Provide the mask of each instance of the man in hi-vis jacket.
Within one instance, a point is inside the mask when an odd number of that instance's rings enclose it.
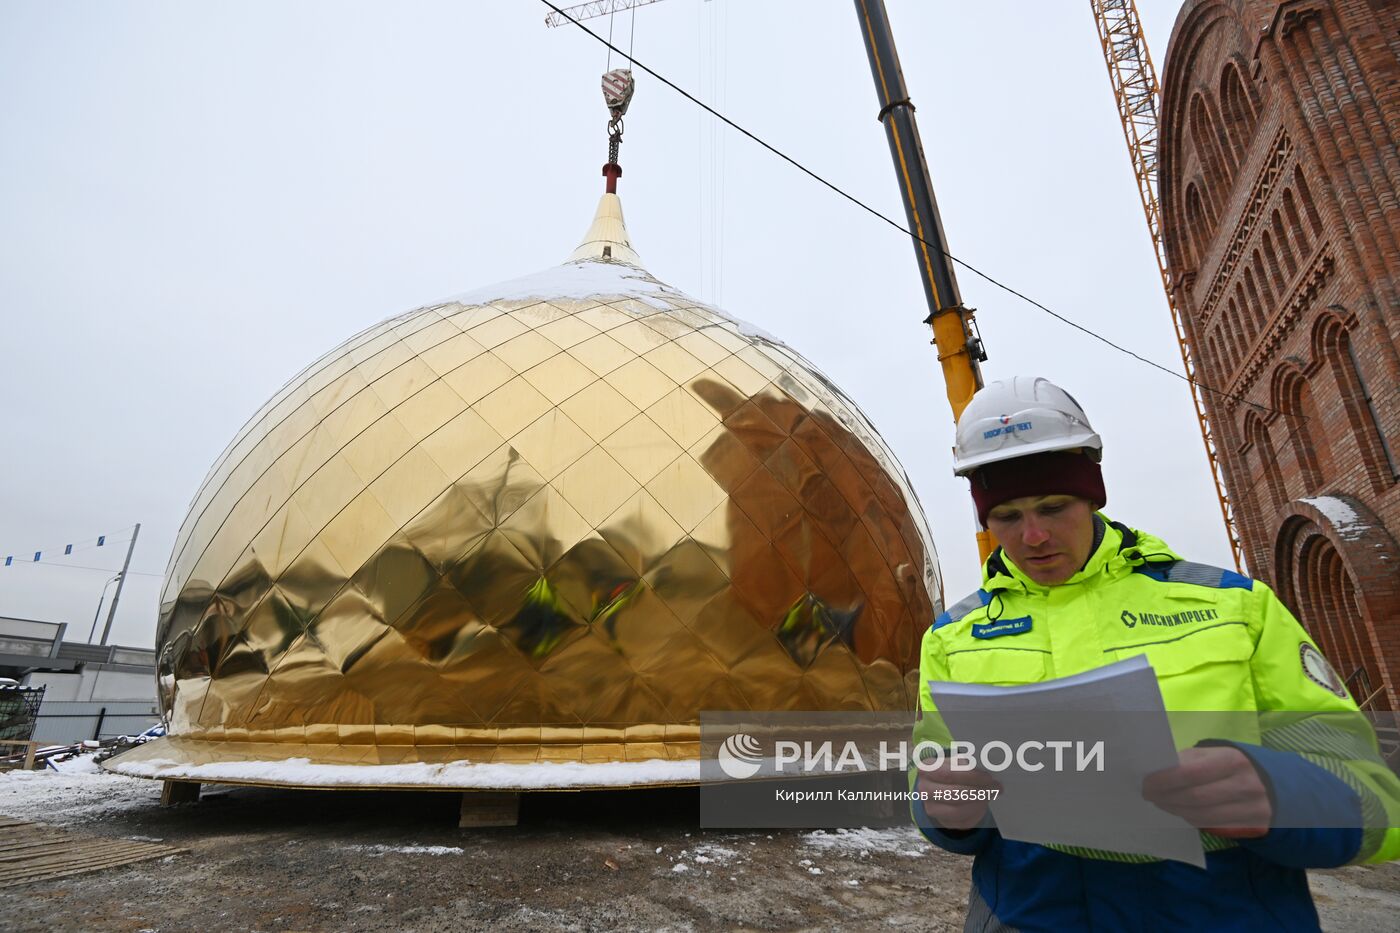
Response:
[[[1153,667],[1168,711],[1231,711],[1267,717],[1277,711],[1309,712],[1262,731],[1258,741],[1207,740],[1180,750],[1180,765],[1148,776],[1143,788],[1145,799],[1201,829],[1207,867],[1101,851],[1006,840],[999,835],[984,798],[995,780],[981,770],[955,770],[947,763],[917,774],[917,788],[930,797],[912,804],[915,820],[930,840],[949,851],[975,856],[966,930],[1318,930],[1304,869],[1383,861],[1400,856],[1400,780],[1379,758],[1374,733],[1313,641],[1266,585],[1231,571],[1188,562],[1156,537],[1114,521],[1099,511],[1107,500],[1099,463],[1104,445],[1071,395],[1043,378],[1019,377],[987,385],[975,395],[958,421],[955,471],[968,477],[979,518],[1001,544],[984,564],[982,587],[938,617],[922,639],[921,715],[915,738],[936,736],[928,680],[1017,686],[1070,675],[1144,653]]]

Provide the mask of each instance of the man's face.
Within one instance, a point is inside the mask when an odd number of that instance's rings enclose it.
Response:
[[[1089,502],[1079,497],[1058,495],[1024,497],[1007,501],[992,508],[988,515],[988,527],[1012,561],[1037,583],[1048,586],[1063,583],[1080,570],[1088,559],[1093,541],[1093,509]]]

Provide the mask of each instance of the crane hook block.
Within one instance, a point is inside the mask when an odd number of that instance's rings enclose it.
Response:
[[[615,69],[605,73],[602,77],[602,89],[606,105],[614,121],[620,120],[626,112],[634,93],[635,84],[631,69]]]

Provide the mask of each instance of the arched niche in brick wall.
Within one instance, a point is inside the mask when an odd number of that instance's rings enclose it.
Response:
[[[1188,107],[1188,138],[1202,168],[1205,182],[1205,190],[1218,216],[1225,209],[1230,185],[1238,165],[1219,118],[1214,100],[1203,91],[1193,95]]]
[[[1256,94],[1251,81],[1243,76],[1248,74],[1247,66],[1238,54],[1229,58],[1222,67],[1218,93],[1222,129],[1237,163],[1243,163],[1250,146],[1257,123]]]
[[[1276,422],[1287,438],[1287,446],[1292,452],[1301,493],[1309,496],[1320,489],[1323,476],[1331,473],[1330,445],[1326,433],[1326,426],[1315,404],[1305,365],[1299,358],[1291,356],[1283,359],[1275,367],[1270,378],[1270,406],[1282,413]]]
[[[1373,703],[1379,709],[1400,709],[1400,573],[1400,547],[1369,507],[1348,495],[1325,495],[1288,502],[1274,545],[1275,590],[1319,645],[1360,702],[1368,697],[1357,693],[1380,690]],[[1354,676],[1359,667],[1366,674]]]
[[[1251,484],[1257,497],[1256,507],[1260,515],[1273,514],[1281,510],[1287,498],[1278,459],[1278,452],[1270,433],[1270,429],[1257,411],[1252,408],[1243,416],[1242,433],[1245,440],[1243,450],[1250,473]],[[1251,464],[1248,458],[1252,452],[1257,465]]]
[[[1183,267],[1193,269],[1197,268],[1203,259],[1216,225],[1215,219],[1208,209],[1200,194],[1200,189],[1195,181],[1187,184],[1184,204],[1186,232],[1187,236],[1183,243],[1182,255],[1178,263]]]
[[[1200,266],[1220,230],[1218,223],[1229,201],[1231,187],[1265,108],[1265,89],[1255,84],[1249,64],[1237,50],[1250,47],[1245,26],[1235,5],[1221,0],[1188,0],[1179,17],[1163,72],[1159,177],[1164,237],[1173,273],[1179,276]],[[1187,184],[1194,184],[1196,203],[1188,204]]]
[[[1385,383],[1362,369],[1361,361],[1354,350],[1353,335],[1359,327],[1356,314],[1341,306],[1330,305],[1314,321],[1310,337],[1311,351],[1314,357],[1330,369],[1341,397],[1352,439],[1359,448],[1369,481],[1377,494],[1384,494],[1400,477],[1394,449],[1384,433],[1376,411],[1373,387]]]

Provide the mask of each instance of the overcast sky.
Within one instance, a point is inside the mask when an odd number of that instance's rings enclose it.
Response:
[[[601,190],[607,119],[598,86],[607,51],[576,28],[546,29],[536,0],[409,2],[0,2],[0,453],[0,555],[15,554],[15,566],[0,569],[0,614],[70,622],[70,638],[85,639],[104,584],[121,562],[131,525],[143,523],[112,640],[150,645],[161,580],[179,524],[207,470],[244,421],[284,382],[314,358],[371,323],[445,296],[561,263],[583,235]],[[640,72],[623,144],[621,192],[633,241],[652,274],[789,342],[842,386],[872,418],[911,475],[935,534],[950,603],[977,585],[973,517],[964,482],[951,477],[952,420],[924,316],[927,312],[908,239],[698,112],[694,106]],[[1180,363],[1087,1],[887,0],[952,251],[1078,322],[1175,369]],[[664,0],[636,13],[635,57],[719,106],[735,120],[887,214],[904,218],[852,3],[847,0]],[[1158,534],[1197,561],[1231,561],[1185,383],[1113,351],[964,272],[959,276],[989,349],[988,378],[1040,373],[1071,389],[1105,438],[1109,514]],[[1180,0],[1138,0],[1159,67]],[[88,544],[104,533],[109,545],[62,558],[63,544]],[[616,17],[614,41],[630,40],[631,16]]]

